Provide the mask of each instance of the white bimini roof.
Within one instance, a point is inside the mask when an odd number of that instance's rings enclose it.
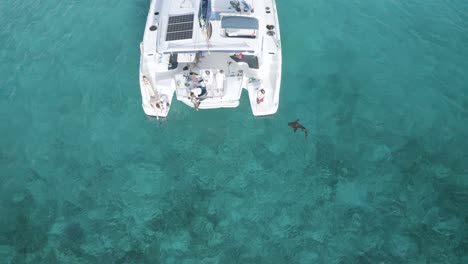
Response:
[[[173,53],[207,51],[212,52],[256,52],[260,49],[261,41],[258,36],[257,32],[260,28],[261,20],[252,12],[238,12],[232,8],[232,5],[229,0],[174,0],[170,5],[166,5],[165,10],[161,10],[159,24],[159,30],[157,40],[157,51],[160,53]],[[237,30],[243,30],[243,36],[231,33]],[[226,30],[230,30],[230,34],[226,34]],[[246,30],[249,35],[244,35]],[[253,1],[249,0],[246,3]]]

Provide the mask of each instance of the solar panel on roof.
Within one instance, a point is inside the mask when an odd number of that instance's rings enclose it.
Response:
[[[171,16],[169,18],[169,22],[167,23],[171,24],[176,23],[193,22],[194,18],[194,14],[187,14],[189,15],[185,15]]]
[[[169,24],[168,27],[167,31],[169,32],[184,31],[191,31],[193,27],[193,23],[179,23],[177,24]]]
[[[191,14],[187,15],[169,16],[166,38],[166,41],[181,40],[187,39],[191,39],[193,34],[193,28],[194,14]]]

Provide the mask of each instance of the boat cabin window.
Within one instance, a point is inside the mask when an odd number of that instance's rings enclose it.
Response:
[[[227,37],[255,38],[256,38],[259,26],[259,23],[257,19],[253,17],[239,16],[223,16],[221,19],[221,27],[224,31],[224,35]]]

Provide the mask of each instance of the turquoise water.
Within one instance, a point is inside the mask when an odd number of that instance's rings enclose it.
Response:
[[[146,117],[142,110],[138,81],[139,49],[148,7],[148,0],[80,1],[32,1],[2,0],[0,7],[0,263],[378,263],[468,263],[468,12],[468,2],[464,0],[395,0],[391,1],[351,0],[278,0],[283,50],[283,77],[280,107],[276,115],[266,118],[252,118],[246,92],[239,108],[196,111],[174,101],[168,121],[161,122]],[[302,132],[293,133],[287,123],[297,118],[310,132],[306,141]]]

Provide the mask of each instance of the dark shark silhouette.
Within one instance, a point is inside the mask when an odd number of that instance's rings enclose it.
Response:
[[[299,123],[299,119],[294,120],[296,121],[290,122],[287,124],[294,129],[294,133],[295,131],[296,133],[297,129],[301,129],[305,134],[305,138],[307,138],[308,134],[308,132],[306,128]]]

